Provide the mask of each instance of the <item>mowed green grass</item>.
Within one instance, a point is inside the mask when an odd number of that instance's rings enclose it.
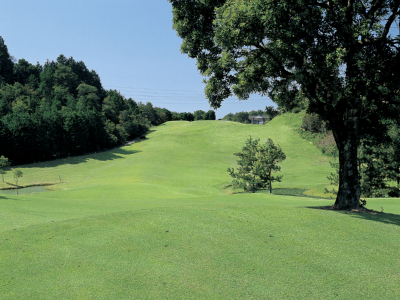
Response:
[[[369,207],[386,213],[367,214],[336,212],[314,208],[332,204],[334,200],[272,195],[265,193],[246,193],[232,194],[227,168],[235,166],[236,158],[232,153],[240,151],[249,135],[262,141],[271,138],[281,146],[288,158],[282,163],[283,182],[273,184],[274,188],[308,189],[307,194],[321,197],[328,182],[326,176],[331,172],[327,157],[321,155],[316,147],[299,137],[292,127],[301,121],[301,114],[287,114],[275,119],[266,126],[247,125],[223,121],[171,122],[156,128],[141,142],[106,152],[19,167],[25,173],[19,184],[26,185],[39,182],[56,182],[59,174],[64,182],[50,187],[54,191],[38,194],[0,197],[0,299],[264,299],[337,299],[395,299],[400,297],[398,286],[400,279],[400,209],[397,199],[368,199]],[[12,184],[12,174],[6,174],[5,179]]]

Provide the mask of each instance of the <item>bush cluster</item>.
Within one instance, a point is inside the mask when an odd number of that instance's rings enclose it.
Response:
[[[327,131],[327,126],[326,122],[321,119],[317,114],[306,114],[303,119],[301,126],[301,128],[309,132],[314,133],[326,133]]]

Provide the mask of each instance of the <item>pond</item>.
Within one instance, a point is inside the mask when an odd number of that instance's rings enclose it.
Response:
[[[46,191],[45,186],[32,186],[34,187],[30,187],[22,188],[18,189],[18,193],[21,194],[29,194],[34,193],[47,192],[47,189]],[[15,195],[17,194],[17,190],[16,189],[12,189],[10,190],[0,190],[0,195]]]

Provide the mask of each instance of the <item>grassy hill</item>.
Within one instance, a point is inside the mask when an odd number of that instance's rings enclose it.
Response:
[[[399,278],[399,242],[400,209],[396,199],[373,199],[368,201],[369,207],[380,210],[382,206],[386,214],[363,214],[326,211],[311,207],[333,204],[333,200],[319,199],[328,183],[326,176],[331,172],[327,157],[321,155],[317,148],[299,137],[292,127],[301,121],[301,114],[286,114],[275,119],[265,126],[248,125],[223,121],[169,122],[152,130],[145,140],[120,148],[95,154],[21,166],[24,175],[19,182],[23,186],[42,182],[57,182],[60,174],[62,182],[50,187],[51,192],[13,196],[0,195],[0,285],[3,299],[31,298],[112,299],[242,299],[291,298],[324,299],[337,298],[396,298]],[[273,184],[273,188],[288,189],[304,189],[309,198],[277,195],[240,193],[232,195],[231,179],[225,169],[235,166],[236,158],[233,153],[239,151],[249,135],[262,141],[271,138],[281,146],[288,158],[282,163],[283,182]],[[0,188],[13,183],[11,172],[5,176],[6,183],[0,183]]]

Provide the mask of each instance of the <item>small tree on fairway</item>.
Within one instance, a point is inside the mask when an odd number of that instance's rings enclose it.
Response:
[[[276,164],[286,159],[286,156],[278,145],[275,145],[271,139],[268,139],[266,143],[262,144],[259,143],[259,139],[253,140],[250,136],[241,152],[236,153],[233,155],[240,157],[236,164],[240,165],[235,174],[234,168],[228,168],[229,174],[234,178],[233,183],[234,186],[244,188],[245,191],[254,192],[263,188],[269,187],[269,192],[272,193],[272,181],[276,181],[280,182],[283,176],[272,176],[272,173],[280,171],[281,167]]]
[[[3,168],[8,167],[10,164],[9,160],[7,160],[9,159],[3,156],[1,156],[0,159],[0,173],[2,176],[2,180],[4,183],[4,176],[5,172]]]
[[[16,180],[17,192],[17,196],[18,194],[18,179],[21,177],[23,177],[23,172],[21,170],[17,169],[15,169],[14,172],[14,177]]]

